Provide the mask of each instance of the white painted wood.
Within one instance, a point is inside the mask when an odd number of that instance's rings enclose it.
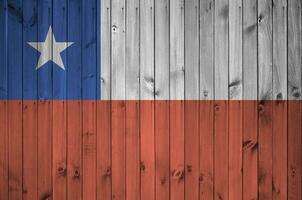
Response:
[[[302,84],[301,80],[302,74],[302,65],[301,61],[302,49],[301,50],[302,42],[302,30],[301,26],[302,22],[301,15],[302,5],[301,0],[289,0],[288,3],[288,100],[297,100],[301,99],[301,90]]]
[[[228,99],[228,68],[229,62],[228,55],[229,57],[228,51],[229,47],[228,42],[228,23],[229,9],[228,0],[220,0],[215,2],[215,76],[215,100],[224,100]]]
[[[111,18],[112,22],[111,33],[112,43],[111,50],[112,48],[111,63],[111,87],[112,85],[111,92],[111,98],[115,100],[121,100],[125,99],[125,42],[125,0],[111,0],[112,11]]]
[[[184,25],[184,0],[171,0],[170,3],[170,100],[180,100],[184,99],[184,76],[185,72],[184,59],[184,32],[185,34]]]
[[[242,86],[242,34],[242,0],[231,0],[233,1],[229,1],[229,99],[232,100],[238,100],[242,99],[243,95]]]
[[[200,43],[200,100],[210,100],[214,99],[214,10],[214,0],[205,0],[200,2],[200,39],[199,37]]]
[[[155,100],[168,100],[169,98],[170,78],[169,73],[170,75],[169,60],[169,32],[169,0],[163,0],[159,1],[155,1],[155,50],[156,48],[155,55]]]
[[[274,4],[273,11],[273,100],[282,100],[286,99],[287,93],[287,0],[274,0],[273,3]]]
[[[140,0],[140,12],[141,10],[140,17],[140,58],[140,91],[141,95],[140,99],[147,100],[154,99],[155,84],[154,69],[154,0]]]
[[[104,100],[108,100],[110,99],[111,87],[111,79],[110,75],[111,61],[110,63],[111,49],[111,11],[110,4],[111,0],[102,0],[101,3],[101,66],[100,73],[101,79],[100,84],[101,82],[101,99]]]
[[[140,82],[139,79],[140,74],[139,51],[139,35],[140,37],[139,30],[140,25],[139,22],[139,0],[132,0],[127,2],[127,6],[126,9],[127,13],[126,18],[126,100],[138,100],[140,96],[139,95]]]
[[[185,5],[185,99],[190,100],[199,100],[199,77],[200,73],[199,66],[199,0],[186,0]]]
[[[258,63],[257,54],[257,0],[243,0],[243,99],[250,100],[257,100],[258,96],[258,82],[257,76],[258,78],[257,61]]]
[[[272,2],[269,0],[262,0],[258,2],[258,81],[259,79],[258,86],[258,100],[272,100],[272,81],[273,83],[272,76]]]

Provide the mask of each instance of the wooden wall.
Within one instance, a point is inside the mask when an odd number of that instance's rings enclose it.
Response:
[[[0,127],[0,199],[89,199],[143,199],[214,199],[218,200],[257,199],[302,199],[302,123],[301,100],[302,76],[302,27],[301,0],[93,0],[22,0],[0,0],[0,27],[8,31],[0,31],[0,100]],[[20,17],[27,22],[36,19],[42,24],[46,23],[53,14],[69,25],[67,38],[82,44],[81,57],[66,56],[69,65],[78,66],[68,74],[66,82],[58,83],[52,81],[52,70],[45,76],[22,73],[14,73],[29,63],[28,58],[33,55],[26,52],[23,42],[33,33],[45,30],[48,26],[32,26],[20,23]],[[43,79],[49,79],[52,87],[57,88],[59,96],[76,92],[71,88],[92,88],[79,94],[83,100],[12,100],[15,93],[21,92],[24,98],[30,89],[43,95]],[[85,96],[100,89],[100,99],[86,100]],[[55,20],[54,25],[64,32],[65,25]],[[78,75],[82,82],[72,82],[68,77]],[[87,74],[76,74],[85,67],[89,68]],[[97,34],[101,35],[101,40],[90,40]],[[94,85],[95,79],[100,79],[100,87]],[[96,69],[100,76],[89,76]],[[92,24],[101,25],[100,33]],[[36,34],[36,39],[43,40],[43,35]],[[2,96],[7,89],[11,97]],[[39,87],[27,80],[40,83]],[[96,31],[92,35],[85,29]],[[19,86],[14,80],[22,80]],[[97,57],[101,57],[99,64]]]

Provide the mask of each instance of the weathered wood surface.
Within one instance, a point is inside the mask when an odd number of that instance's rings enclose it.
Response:
[[[136,200],[171,199],[230,199],[302,199],[302,116],[301,112],[302,68],[302,0],[78,0],[0,0],[0,99],[13,99],[20,95],[25,99],[33,95],[41,100],[0,100],[0,199],[132,199]],[[38,60],[39,53],[27,51],[26,42],[43,40],[48,29],[51,23],[58,32],[58,38],[76,42],[80,48],[69,49],[62,57],[72,66],[63,74],[58,72],[50,61],[44,73],[33,73],[22,66],[30,65],[32,58]],[[70,97],[84,99],[93,96],[90,100],[64,100]],[[59,77],[58,81],[52,81],[53,76]],[[54,101],[44,99],[63,99]]]

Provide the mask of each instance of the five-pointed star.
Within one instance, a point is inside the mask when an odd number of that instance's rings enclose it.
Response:
[[[45,64],[50,61],[54,62],[56,64],[65,71],[65,67],[61,57],[60,53],[73,44],[73,42],[57,42],[53,33],[52,28],[50,25],[45,41],[43,42],[29,42],[27,43],[41,53],[36,69],[37,70],[43,66]]]

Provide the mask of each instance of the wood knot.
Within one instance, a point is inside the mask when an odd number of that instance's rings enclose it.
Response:
[[[203,182],[204,180],[204,174],[200,174],[199,177],[199,182]]]
[[[183,180],[184,176],[184,172],[183,167],[180,167],[172,171],[172,178],[179,181]]]
[[[112,26],[112,31],[113,33],[117,32],[117,26],[115,25]]]
[[[164,185],[165,184],[167,180],[166,181],[166,177],[162,177],[160,180],[161,184]]]
[[[219,111],[220,109],[220,108],[219,104],[215,104],[214,109],[216,110],[214,111]]]
[[[57,172],[59,176],[66,176],[67,172],[67,169],[64,163],[63,165],[58,167]]]
[[[260,14],[258,18],[258,23],[261,23],[262,22],[264,18],[263,14]]]
[[[142,160],[140,163],[140,169],[141,171],[145,171],[146,167],[144,162]]]
[[[107,167],[107,168],[104,174],[104,177],[110,177],[111,175],[111,167]]]
[[[187,172],[190,173],[192,172],[192,165],[187,165]]]
[[[75,169],[74,171],[73,178],[75,179],[79,179],[80,177],[80,170],[79,169]]]

